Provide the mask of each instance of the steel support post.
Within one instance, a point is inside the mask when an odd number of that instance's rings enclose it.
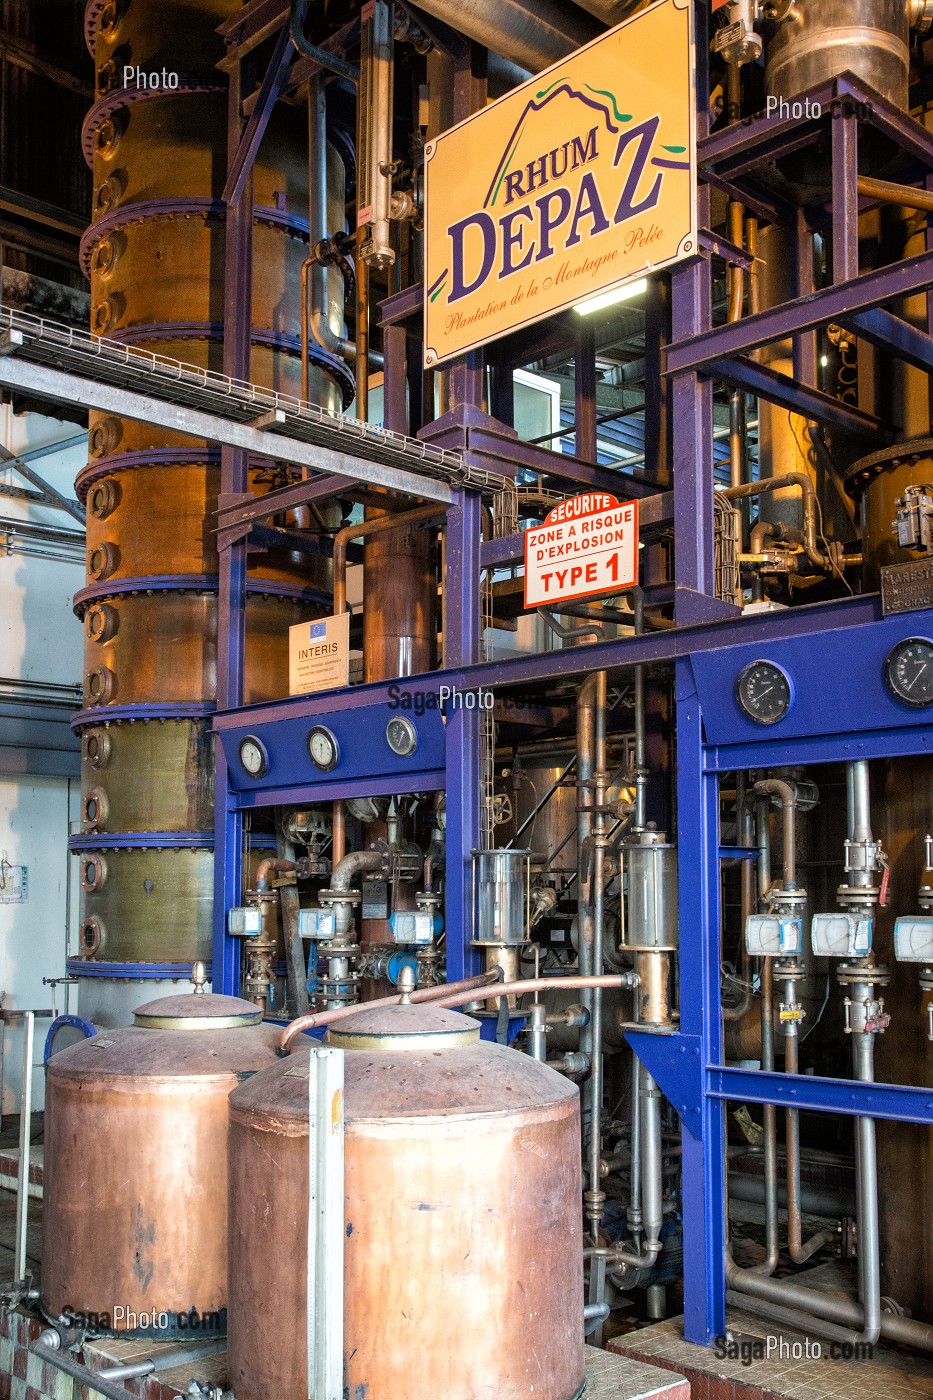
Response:
[[[716,776],[704,772],[703,717],[688,660],[677,661],[677,777],[680,946],[681,1035],[696,1039],[679,1047],[682,1055],[698,1054],[702,1067],[722,1062],[718,784]],[[725,1332],[726,1276],[725,1120],[723,1104],[708,1094],[704,1075],[698,1135],[682,1126],[684,1253],[684,1329],[686,1340],[706,1345]]]
[[[226,762],[217,744],[215,778],[215,855],[213,921],[213,991],[233,996],[239,992],[239,946],[227,933],[227,911],[242,899],[242,813],[232,810]],[[250,378],[253,229],[252,216],[253,190],[251,161],[239,181],[237,198],[227,205],[225,265],[224,373],[247,382]],[[217,708],[233,708],[243,704],[247,559],[247,537],[219,544],[219,590],[217,620]],[[248,460],[245,450],[224,445],[221,450],[221,504],[248,491]],[[241,64],[230,73],[228,117],[228,162],[232,168],[240,148],[242,81]]]
[[[481,957],[471,945],[473,928],[472,851],[480,845],[481,743],[482,718],[479,709],[456,708],[448,715],[445,732],[447,785],[446,874],[447,883],[446,922],[447,981],[455,981],[481,971]],[[447,517],[447,571],[445,583],[444,652],[445,668],[475,663],[481,659],[482,623],[479,595],[481,500],[476,492],[460,491]]]

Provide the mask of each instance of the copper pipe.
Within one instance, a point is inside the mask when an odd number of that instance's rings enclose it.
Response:
[[[916,210],[929,212],[933,211],[933,191],[920,190],[912,187],[868,177],[858,176],[857,186],[859,194],[883,202]]]
[[[791,486],[799,486],[803,497],[804,527],[803,549],[808,561],[825,574],[833,572],[831,562],[819,549],[817,534],[817,509],[815,492],[812,480],[804,472],[788,472],[739,485],[731,485],[718,493],[720,498],[733,501],[776,491]]]
[[[261,861],[256,870],[255,881],[255,887],[258,892],[268,889],[268,881],[270,874],[281,874],[294,873],[296,869],[295,863],[287,859],[275,857],[266,857]]]
[[[445,515],[447,509],[441,505],[424,506],[396,515],[385,515],[344,527],[335,536],[333,549],[334,614],[347,612],[346,593],[347,547],[351,540],[369,537],[376,534],[408,525],[438,519]]]
[[[634,986],[634,973],[595,977],[570,976],[557,978],[520,979],[514,982],[499,982],[494,973],[485,973],[461,982],[421,989],[409,995],[409,1002],[426,1002],[449,1009],[474,1002],[554,989],[557,985],[566,991],[586,988],[616,989]],[[357,1004],[299,1017],[284,1030],[280,1040],[280,1054],[289,1053],[292,1041],[303,1031],[317,1029],[360,1012],[361,1006]],[[367,1002],[365,1008],[368,1012],[375,1008],[401,1004],[403,998],[399,995]]]
[[[305,1031],[317,1029],[358,1013],[361,1009],[360,1003],[304,1015],[291,1022],[280,1037],[279,1054],[288,1054],[291,1043],[297,1035]],[[434,1002],[453,991],[469,989],[480,989],[498,980],[497,974],[493,972],[482,974],[453,983],[422,988],[412,993],[409,999],[411,1003]],[[377,1008],[401,1004],[401,993],[368,1001],[364,1005],[367,1011]]]

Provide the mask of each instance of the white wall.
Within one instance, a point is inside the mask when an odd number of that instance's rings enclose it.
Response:
[[[0,904],[0,989],[6,1009],[51,1008],[53,989],[43,986],[43,977],[64,975],[68,916],[68,831],[79,815],[79,782],[67,778],[0,775],[0,856],[11,865],[28,867],[27,900],[22,904]],[[83,559],[63,562],[0,551],[0,677],[76,685],[81,679],[83,638],[81,625],[72,612],[72,596],[84,583]],[[79,427],[35,414],[15,416],[8,405],[0,406],[0,443],[15,454],[79,435]],[[4,1023],[2,1030],[3,1067],[0,1113],[18,1112],[22,1049],[21,1025]],[[72,497],[75,473],[88,460],[82,444],[37,460],[31,465],[60,491]],[[79,531],[79,522],[61,510],[0,495],[0,516]],[[17,486],[29,486],[16,472],[0,463],[0,481]],[[36,1062],[40,1063],[48,1020],[36,1023]],[[42,1108],[44,1085],[41,1070],[35,1076],[34,1107]],[[56,990],[56,1010],[64,1010],[64,988]],[[73,889],[71,919],[75,919],[77,891]]]

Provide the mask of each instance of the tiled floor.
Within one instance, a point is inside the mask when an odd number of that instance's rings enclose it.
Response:
[[[584,1400],[637,1400],[687,1400],[691,1400],[691,1389],[685,1378],[667,1370],[591,1347],[586,1347],[587,1388]]]
[[[906,1352],[879,1347],[870,1361],[837,1360],[829,1358],[829,1343],[815,1335],[810,1338],[811,1349],[821,1343],[824,1355],[796,1360],[791,1348],[805,1340],[800,1333],[788,1331],[753,1315],[731,1310],[728,1317],[729,1332],[735,1342],[751,1344],[746,1352],[747,1361],[717,1355],[716,1351],[683,1341],[682,1318],[672,1319],[613,1340],[608,1346],[632,1358],[667,1367],[688,1377],[691,1387],[691,1400],[822,1400],[848,1400],[864,1396],[877,1400],[926,1400],[933,1395],[933,1359]],[[755,1359],[756,1353],[769,1336],[785,1344],[779,1353]]]

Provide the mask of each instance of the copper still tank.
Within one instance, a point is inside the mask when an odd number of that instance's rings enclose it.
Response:
[[[493,1394],[500,1400],[575,1400],[585,1386],[578,1090],[564,1078],[526,1056],[479,1039],[478,1023],[462,1015],[422,1004],[360,1011],[329,1031],[326,1043],[345,1049],[345,1383],[348,1394],[374,1400],[469,1400]],[[300,1051],[236,1089],[230,1100],[230,1263],[228,1384],[239,1400],[302,1400],[307,1393],[306,1300],[308,1193],[308,1052]]]
[[[52,1321],[66,1311],[96,1318],[93,1329],[161,1337],[196,1330],[179,1316],[199,1313],[198,1335],[225,1332],[227,1291],[227,1224],[226,1201],[228,1095],[242,1079],[275,1062],[278,1029],[262,1023],[257,1007],[236,997],[186,994],[160,998],[137,1009],[134,1025],[105,1032],[53,1055],[47,1066],[45,1154],[46,1170],[42,1257],[42,1308]]]
[[[213,514],[220,483],[220,448],[158,427],[92,412],[88,461],[75,486],[87,505],[87,586],[74,601],[85,628],[84,708],[76,722],[83,735],[83,832],[72,838],[72,847],[99,864],[85,888],[79,949],[68,968],[80,976],[79,1009],[101,1025],[121,1024],[139,993],[132,976],[181,978],[194,959],[210,957],[214,759],[209,716],[216,700],[217,558]],[[94,174],[94,215],[81,247],[91,286],[92,331],[163,355],[223,370],[225,207],[222,197],[228,141],[228,98],[221,27],[240,11],[239,0],[89,0],[84,28],[96,71],[96,99],[84,126],[84,152]],[[253,170],[252,382],[301,396],[301,267],[309,249],[307,135],[300,110],[279,104],[272,116]],[[251,703],[287,694],[287,636],[289,625],[330,611],[330,562],[322,557],[273,551],[249,556],[245,701]],[[306,396],[317,406],[339,413],[352,398],[353,378],[342,359],[311,345]],[[323,218],[334,231],[345,225],[345,171],[335,146],[326,143]],[[289,480],[281,465],[256,458],[249,462],[250,490],[259,495]],[[334,335],[343,334],[343,274],[327,268],[327,317]],[[126,82],[127,71],[170,75],[168,85]],[[340,523],[340,506],[324,505],[326,529]]]

